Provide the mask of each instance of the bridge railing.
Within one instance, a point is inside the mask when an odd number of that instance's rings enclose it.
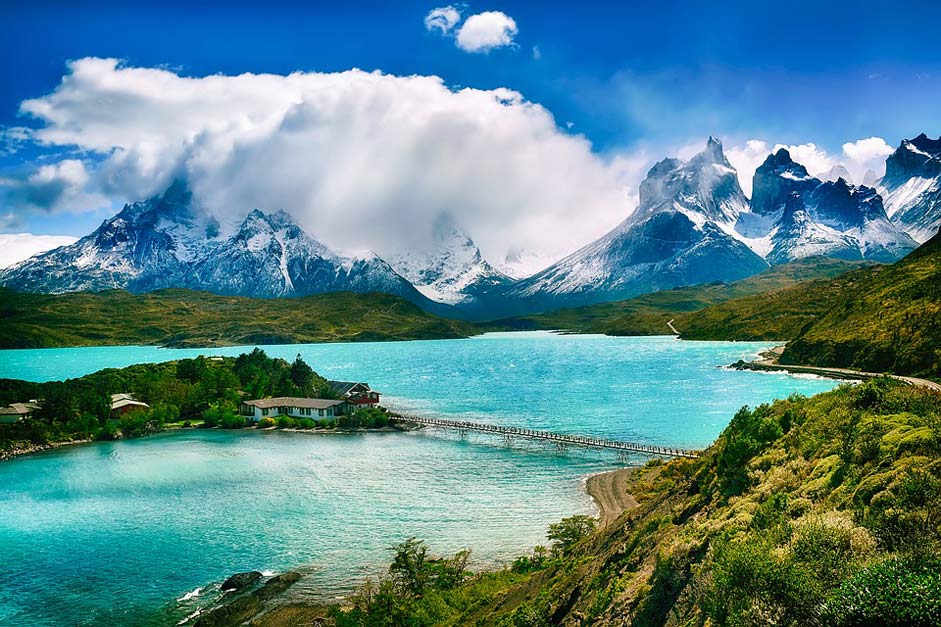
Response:
[[[590,436],[572,435],[485,423],[432,418],[416,416],[399,413],[392,413],[393,418],[405,422],[409,422],[425,426],[470,430],[553,441],[561,443],[598,448],[635,452],[646,454],[688,458],[693,458],[699,455],[697,451],[600,438]]]

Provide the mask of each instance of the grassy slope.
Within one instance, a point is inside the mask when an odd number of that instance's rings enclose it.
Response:
[[[933,625],[941,621],[941,580],[938,576],[941,535],[938,514],[941,508],[941,396],[886,380],[877,380],[855,387],[848,386],[809,399],[797,397],[738,414],[720,438],[699,459],[647,465],[635,472],[628,485],[640,505],[579,544],[568,557],[526,576],[506,571],[484,574],[457,590],[432,593],[415,608],[413,625],[547,626],[552,625],[626,626],[631,625]]]
[[[695,313],[678,316],[675,325],[686,339],[773,339],[789,341],[782,362],[844,367],[941,378],[941,239],[936,237],[906,258],[892,265],[856,271],[829,281],[821,281],[726,302]]]
[[[602,333],[612,335],[662,335],[670,332],[666,324],[671,318],[733,299],[771,290],[778,290],[811,280],[834,277],[860,267],[863,263],[823,258],[814,258],[777,267],[761,274],[728,284],[718,283],[692,286],[657,292],[622,301],[559,310],[554,312],[499,320],[489,324],[484,328],[507,329],[560,329],[584,333]]]
[[[398,297],[382,294],[337,293],[289,299],[257,299],[221,296],[186,290],[172,289],[137,295],[122,291],[57,295],[24,294],[0,289],[0,348],[143,344],[175,346],[196,346],[449,338],[467,337],[480,332],[472,325],[435,316]]]

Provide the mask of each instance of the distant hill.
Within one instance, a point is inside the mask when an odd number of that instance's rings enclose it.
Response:
[[[479,333],[473,325],[432,315],[400,297],[376,293],[359,294],[341,292],[297,298],[265,299],[217,295],[181,289],[166,289],[139,295],[120,290],[49,295],[20,293],[0,288],[0,349],[106,345],[212,346],[224,345],[462,338]]]
[[[686,313],[701,310],[712,305],[755,294],[788,288],[804,282],[831,278],[864,267],[872,266],[871,262],[850,261],[825,258],[810,258],[775,267],[760,274],[730,283],[716,282],[660,291],[621,301],[563,309],[548,313],[503,319],[486,324],[484,328],[522,330],[563,330],[581,333],[598,333],[612,335],[661,335],[670,333],[667,322]]]
[[[685,339],[768,339],[789,340],[781,362],[854,368],[933,377],[941,377],[941,236],[937,235],[896,264],[859,270],[828,281],[820,281],[733,300],[678,317],[674,323]]]

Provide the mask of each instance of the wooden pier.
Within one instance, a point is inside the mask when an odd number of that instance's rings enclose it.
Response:
[[[393,418],[401,422],[411,423],[427,427],[450,429],[463,433],[471,431],[496,434],[509,441],[516,437],[552,442],[562,447],[571,445],[590,448],[611,450],[624,453],[638,453],[652,457],[696,458],[699,451],[666,447],[587,436],[564,434],[484,423],[415,416],[392,412]]]

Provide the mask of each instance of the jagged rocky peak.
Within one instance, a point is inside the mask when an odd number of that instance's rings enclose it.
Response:
[[[886,162],[886,173],[880,182],[879,189],[884,198],[886,211],[893,221],[917,241],[923,242],[934,236],[941,222],[941,137],[935,140],[923,133],[912,139],[903,140]]]
[[[886,161],[886,173],[882,184],[888,186],[901,183],[914,176],[933,177],[941,175],[941,136],[936,140],[930,139],[924,132],[914,138],[902,140],[898,149],[889,156]]]
[[[752,211],[760,215],[767,215],[772,214],[782,209],[788,196],[794,192],[802,193],[816,186],[820,182],[810,175],[804,166],[794,161],[786,148],[780,148],[777,152],[770,154],[762,164],[756,169],[753,179],[753,193],[751,203]]]
[[[745,209],[747,202],[739,184],[736,172],[726,158],[720,141],[710,135],[704,150],[685,162],[675,158],[662,159],[650,169],[639,190],[640,203],[633,217],[634,222],[645,220],[659,211],[670,210],[682,211],[697,224],[709,219],[724,224],[734,224],[739,214]]]
[[[851,186],[843,177],[833,181],[826,181],[819,184],[810,195],[812,205],[815,209],[815,218],[823,224],[843,229],[855,226],[862,226],[865,222],[880,219],[887,219],[881,198],[875,189],[861,186]]]

